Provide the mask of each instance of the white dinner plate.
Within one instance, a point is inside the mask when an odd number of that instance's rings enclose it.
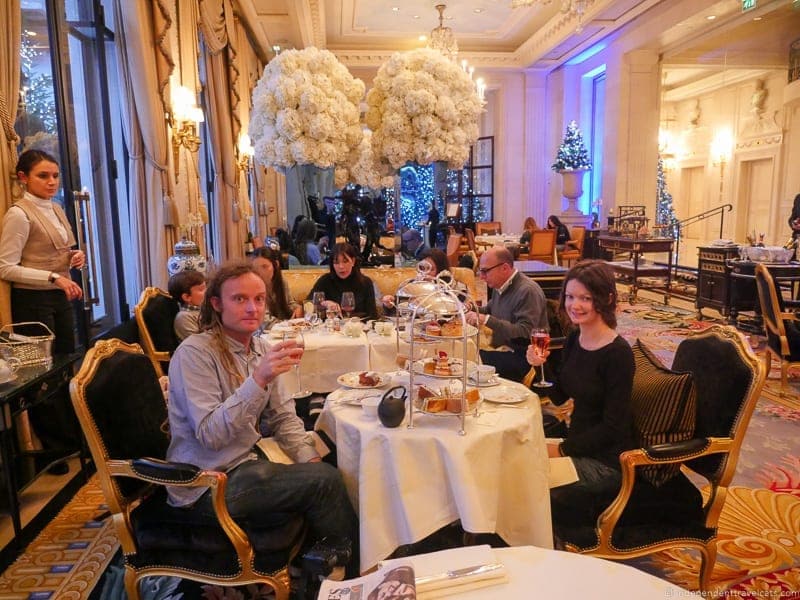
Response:
[[[356,371],[343,374],[338,377],[337,381],[340,385],[351,388],[360,389],[368,389],[381,387],[389,383],[392,379],[387,374],[370,371]],[[359,375],[362,373],[367,373],[378,381],[373,385],[367,385],[359,383]]]
[[[514,404],[522,402],[531,397],[531,392],[522,389],[515,386],[511,386],[504,384],[482,389],[483,399],[488,402],[500,404]]]

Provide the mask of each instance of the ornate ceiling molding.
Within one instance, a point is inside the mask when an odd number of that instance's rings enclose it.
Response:
[[[511,52],[469,52],[467,53],[459,53],[459,57],[468,60],[470,65],[480,68],[509,69],[519,69],[523,67],[516,54]],[[379,67],[396,52],[393,51],[359,50],[347,49],[330,49],[346,67]]]
[[[325,22],[324,0],[302,0],[297,3],[297,19],[298,25],[303,42],[303,47],[313,46],[322,49],[326,48],[327,44]]]

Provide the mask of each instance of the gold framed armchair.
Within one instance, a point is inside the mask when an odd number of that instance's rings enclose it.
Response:
[[[475,235],[489,235],[502,234],[502,223],[498,221],[491,221],[489,222],[479,222],[475,224]]]
[[[134,309],[134,313],[139,332],[139,337],[144,351],[151,359],[159,377],[165,375],[168,368],[170,357],[179,344],[174,331],[174,320],[179,308],[178,304],[167,292],[156,287],[147,287],[142,293],[138,302]]]
[[[303,517],[292,514],[266,514],[256,522],[239,524],[232,519],[225,505],[226,473],[205,471],[189,464],[170,463],[164,460],[169,442],[167,410],[153,364],[137,344],[132,345],[114,339],[99,341],[87,354],[80,370],[70,383],[72,401],[95,463],[99,479],[124,556],[126,593],[131,600],[140,599],[138,581],[145,576],[167,575],[226,586],[261,582],[274,589],[276,599],[286,600],[289,593],[288,563],[298,551],[305,529]],[[211,491],[216,518],[202,515],[189,508],[175,508],[167,503],[166,486],[208,487]]]
[[[553,506],[554,535],[567,550],[609,559],[628,559],[672,548],[694,548],[700,552],[699,587],[708,591],[716,555],[717,524],[736,465],[743,438],[764,382],[764,367],[748,344],[734,328],[717,325],[684,340],[677,348],[671,372],[658,365],[644,377],[638,357],[634,396],[639,386],[654,385],[641,395],[646,401],[634,408],[634,420],[640,440],[642,419],[647,418],[653,428],[647,432],[654,440],[667,440],[624,452],[620,455],[622,486],[615,498],[579,498],[581,510],[571,512],[563,507]],[[668,414],[666,407],[655,408],[662,399],[688,400],[688,395],[664,391],[664,381],[659,370],[685,381],[689,373],[693,382],[693,402],[681,405],[695,410]],[[700,491],[683,472],[686,468],[708,479],[709,486],[705,501]],[[687,430],[685,417],[693,412],[696,416]],[[593,518],[586,519],[587,513],[594,513]]]
[[[580,260],[583,255],[583,250],[586,227],[577,225],[572,227],[571,232],[572,238],[566,242],[564,249],[558,252],[558,260],[561,265],[571,266],[572,262]]]
[[[766,373],[770,372],[772,354],[781,362],[781,393],[788,393],[788,370],[790,366],[800,366],[800,319],[796,313],[786,312],[781,296],[769,271],[763,264],[757,264],[755,272],[756,282],[760,305],[767,337],[767,348],[765,354],[765,363]]]

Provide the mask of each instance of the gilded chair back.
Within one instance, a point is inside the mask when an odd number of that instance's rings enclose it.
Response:
[[[479,222],[475,224],[475,235],[489,235],[502,234],[502,223],[498,221],[492,221],[490,222]]]
[[[179,308],[177,302],[166,292],[156,287],[148,287],[142,292],[138,304],[133,308],[139,332],[140,341],[145,352],[150,358],[159,377],[164,375],[168,369],[169,359],[179,343],[174,330],[174,320]]]
[[[454,267],[458,266],[459,258],[459,254],[461,243],[461,235],[457,233],[450,233],[448,237],[446,249],[446,254],[449,266]]]
[[[556,229],[545,229],[532,232],[527,260],[535,260],[551,264],[555,264],[556,233]]]
[[[570,266],[572,263],[581,259],[583,255],[584,242],[586,227],[577,225],[572,227],[570,234],[571,238],[566,244],[565,248],[558,253],[558,258],[561,265]]]
[[[765,353],[766,369],[768,373],[771,367],[771,360],[773,353],[780,362],[781,366],[781,393],[788,393],[788,368],[796,364],[800,364],[800,321],[795,313],[785,312],[778,289],[770,272],[763,264],[757,264],[755,272],[755,276],[762,316],[767,337],[767,349]]]

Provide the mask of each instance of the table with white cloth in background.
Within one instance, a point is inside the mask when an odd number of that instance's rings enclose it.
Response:
[[[398,368],[397,362],[398,348],[401,354],[409,355],[409,344],[401,339],[399,343],[396,334],[380,335],[373,330],[366,331],[357,337],[348,337],[342,332],[327,332],[320,328],[313,331],[303,331],[305,349],[299,369],[302,388],[320,394],[327,394],[340,386],[336,379],[344,373],[356,371],[390,371]],[[414,352],[420,356],[432,356],[436,349],[441,348],[457,358],[463,354],[459,341],[454,344],[448,339],[443,339],[441,343],[431,344],[418,344]],[[289,396],[298,390],[296,377],[293,370],[278,377],[276,381],[279,392]],[[474,341],[470,340],[468,344],[468,355],[470,360],[476,360],[477,353]],[[269,344],[281,340],[280,332],[264,334]]]
[[[525,387],[513,382],[500,380],[502,392],[522,400],[513,404],[482,403],[479,416],[469,415],[466,420],[466,435],[458,435],[460,417],[415,413],[413,429],[406,426],[407,418],[398,428],[385,428],[378,420],[364,417],[361,406],[344,403],[370,393],[380,394],[390,386],[374,390],[338,390],[330,394],[316,425],[336,442],[338,467],[360,519],[361,570],[367,570],[389,555],[399,546],[419,541],[442,527],[459,519],[465,531],[476,533],[497,532],[508,544],[552,547],[548,476],[549,469],[538,397]],[[408,372],[393,372],[391,385],[408,385]],[[415,375],[415,385],[430,378]]]

